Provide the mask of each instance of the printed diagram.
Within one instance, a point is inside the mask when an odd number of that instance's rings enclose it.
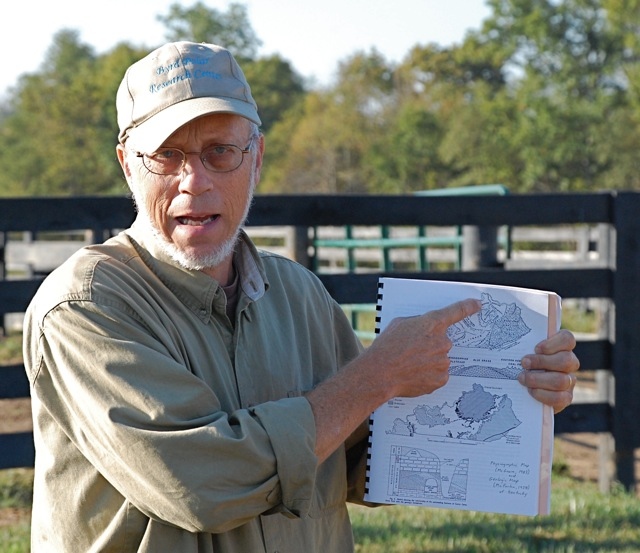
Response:
[[[512,401],[507,394],[495,395],[486,391],[482,385],[475,383],[471,390],[463,391],[459,398],[451,405],[446,402],[440,405],[432,405],[422,404],[417,406],[404,418],[396,418],[391,429],[386,430],[386,434],[396,434],[406,436],[425,435],[434,438],[444,438],[477,442],[486,442],[495,441],[506,437],[508,433],[521,424],[513,409]],[[390,401],[395,406],[401,407],[404,400],[399,398]]]
[[[465,501],[467,493],[468,467],[469,459],[463,459],[457,462],[447,461],[444,468],[439,457],[431,452],[421,449],[392,445],[391,450],[389,489],[389,495],[408,500],[436,500],[441,499]],[[443,468],[449,469],[444,472]]]
[[[488,354],[502,352],[510,349],[519,344],[520,340],[532,330],[523,319],[522,310],[515,302],[509,303],[499,303],[487,292],[481,294],[482,307],[481,311],[449,327],[447,334],[453,344],[451,359],[450,374],[462,376],[505,379],[515,379],[521,368],[515,360],[505,365],[483,360],[467,361],[460,363],[456,358],[455,348],[486,350]]]
[[[508,438],[511,443],[519,444],[519,436],[509,436],[510,432],[521,424],[513,409],[512,401],[507,394],[495,395],[485,390],[481,384],[474,383],[470,390],[464,390],[452,406],[448,402],[432,405],[418,404],[404,418],[396,417],[391,428],[385,431],[387,435],[397,435],[409,437],[425,437],[428,441],[439,442],[453,441],[475,445]],[[388,494],[406,502],[443,500],[466,502],[469,464],[469,457],[448,457],[444,460],[432,451],[408,446],[392,445],[390,451]],[[389,402],[390,406],[400,410],[404,407],[406,399],[396,398]]]
[[[393,397],[375,410],[370,417],[366,501],[381,503],[531,515],[548,514],[550,505],[549,485],[553,440],[552,418],[542,403],[536,401],[518,381],[524,356],[534,351],[536,344],[559,327],[561,311],[560,297],[553,293],[506,286],[390,278],[381,278],[379,282],[376,329],[383,333],[395,317],[414,316],[467,297],[476,297],[481,303],[479,311],[446,329],[452,346],[449,352],[449,379],[444,385],[428,394]]]
[[[451,326],[448,331],[448,335],[456,347],[479,348],[493,350],[502,350],[509,349],[531,330],[522,319],[522,310],[514,303],[501,303],[493,299],[490,293],[483,292],[481,296],[482,307],[479,312]]]

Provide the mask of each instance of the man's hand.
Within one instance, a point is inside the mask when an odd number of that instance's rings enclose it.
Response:
[[[573,401],[573,392],[577,379],[575,373],[579,368],[580,364],[573,351],[577,342],[572,333],[567,330],[562,330],[556,334],[538,344],[535,349],[535,353],[527,355],[522,359],[521,363],[524,369],[518,376],[520,383],[527,387],[532,396],[538,400],[553,407],[555,413],[560,412]]]
[[[432,311],[419,316],[395,319],[376,339],[370,347],[335,375],[312,390],[306,396],[311,406],[316,422],[316,453],[320,462],[324,460],[353,433],[379,405],[396,396],[410,397],[430,393],[444,385],[448,379],[449,360],[448,353],[452,345],[446,334],[448,327],[480,310],[481,304],[480,300],[470,299],[452,304],[442,309]]]
[[[446,307],[417,316],[394,319],[370,346],[365,354],[371,361],[369,372],[371,377],[388,381],[386,388],[389,392],[389,398],[398,396],[413,397],[429,393],[443,386],[448,381],[450,360],[448,354],[453,344],[446,334],[448,327],[481,310],[481,302],[472,298],[454,303]]]

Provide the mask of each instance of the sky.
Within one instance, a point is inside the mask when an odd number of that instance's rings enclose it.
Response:
[[[262,42],[259,56],[277,54],[290,62],[294,69],[304,77],[320,85],[330,84],[339,63],[358,51],[368,52],[374,47],[389,62],[400,62],[413,46],[434,43],[444,46],[459,44],[469,29],[479,29],[482,22],[490,13],[483,0],[236,0],[238,4],[246,6],[248,18],[255,33]],[[136,46],[157,47],[165,41],[165,26],[157,20],[157,15],[166,15],[171,5],[178,2],[187,9],[198,0],[104,0],[100,2],[89,0],[63,0],[27,2],[23,0],[11,3],[11,9],[3,13],[3,27],[0,42],[5,53],[0,69],[0,95],[16,82],[21,74],[38,71],[56,32],[66,28],[78,31],[80,41],[93,47],[96,54],[107,52],[120,42],[127,41]],[[231,1],[227,0],[200,0],[209,7],[225,13]]]

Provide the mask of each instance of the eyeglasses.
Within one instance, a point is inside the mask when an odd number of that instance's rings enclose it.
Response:
[[[198,155],[205,168],[212,172],[223,173],[234,171],[243,163],[244,155],[250,152],[251,146],[255,137],[252,137],[244,149],[232,144],[214,144],[199,152],[185,152],[177,148],[163,148],[150,154],[135,152],[136,156],[141,158],[146,169],[152,173],[159,175],[168,175],[181,173],[186,162],[186,155]]]

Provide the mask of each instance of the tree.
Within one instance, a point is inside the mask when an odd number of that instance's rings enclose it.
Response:
[[[168,27],[167,39],[171,41],[185,40],[200,41],[218,44],[229,49],[239,62],[252,88],[252,93],[258,105],[263,131],[268,132],[272,125],[283,116],[283,113],[296,103],[305,92],[303,81],[287,61],[276,55],[263,58],[257,57],[257,51],[261,44],[249,22],[246,7],[235,3],[230,4],[227,13],[208,7],[200,1],[189,7],[183,7],[177,3],[170,6],[168,15],[157,18]]]
[[[621,64],[625,57],[622,36],[612,25],[611,12],[604,9],[602,0],[489,0],[494,13],[485,23],[481,36],[501,43],[510,57],[505,65],[512,74],[512,98],[517,109],[513,114],[513,129],[509,140],[518,147],[519,155],[515,158],[522,167],[517,184],[521,190],[538,191],[581,190],[610,186],[605,177],[612,165],[620,161],[609,146],[613,136],[609,131],[611,116],[628,109],[628,82],[622,77]]]
[[[262,190],[269,191],[305,193],[363,193],[369,191],[370,168],[364,163],[366,153],[384,128],[386,111],[393,95],[392,70],[379,53],[373,51],[369,53],[357,53],[341,64],[339,70],[338,82],[333,90],[308,92],[299,108],[286,113],[268,135]]]
[[[0,189],[4,195],[69,195],[115,193],[123,194],[126,187],[115,153],[118,131],[115,108],[116,91],[127,67],[148,53],[148,47],[134,47],[124,43],[116,46],[111,52],[98,56],[92,48],[80,42],[76,31],[63,30],[56,34],[40,70],[21,79],[8,103],[4,106],[0,131],[0,160],[5,168],[0,175]],[[287,62],[276,56],[243,62],[258,99],[265,132],[287,110],[294,106],[304,93],[302,81]],[[241,16],[244,12],[235,8],[229,10],[240,30],[251,30]]]
[[[276,121],[280,120],[287,111],[296,106],[305,93],[303,79],[296,73],[288,62],[276,55],[264,58],[259,58],[254,61],[246,62],[242,68],[251,87],[252,94],[258,105],[258,109],[262,124],[262,129],[266,134]]]
[[[21,81],[16,114],[5,122],[1,156],[6,159],[18,160],[5,175],[9,180],[7,188],[14,192],[43,193],[80,192],[75,184],[82,179],[83,173],[94,174],[93,159],[84,157],[81,153],[85,145],[86,129],[90,134],[93,105],[86,99],[93,94],[93,88],[85,89],[77,86],[79,77],[87,72],[95,58],[91,49],[79,43],[77,33],[72,31],[62,31],[56,34],[43,64],[44,70],[41,74],[24,77]]]
[[[240,63],[244,61],[255,59],[258,49],[261,44],[249,22],[246,7],[235,3],[230,4],[226,13],[208,7],[203,3],[199,1],[190,7],[183,7],[178,3],[172,4],[169,8],[169,13],[165,16],[160,15],[156,18],[166,26],[168,30],[166,36],[168,41],[190,40],[188,41],[215,43],[230,50]]]
[[[397,123],[402,123],[404,140],[410,137],[407,146],[393,155],[395,164],[402,163],[404,170],[398,176],[409,181],[400,185],[413,190],[496,182],[496,167],[505,152],[503,143],[505,131],[500,114],[506,108],[503,95],[507,85],[503,67],[508,55],[494,43],[472,34],[458,47],[443,48],[436,45],[417,46],[412,49],[396,71],[400,93]]]
[[[385,129],[366,153],[364,159],[364,166],[370,168],[370,179],[369,191],[377,193],[391,193],[398,194],[427,189],[445,187],[448,183],[448,170],[442,163],[438,151],[444,130],[438,117],[418,102],[405,102],[394,117],[389,122]]]
[[[1,189],[5,195],[76,195],[114,192],[123,193],[122,178],[115,154],[117,131],[114,106],[115,91],[127,66],[142,53],[124,47],[117,50],[112,59],[108,56],[97,57],[89,46],[79,43],[77,32],[64,30],[56,34],[39,73],[24,76],[20,81],[12,104],[13,112],[4,120],[0,137],[0,161],[6,169],[0,175]]]
[[[257,101],[267,144],[261,190],[270,192],[397,193],[447,186],[502,183],[515,192],[541,192],[640,187],[640,0],[486,0],[492,12],[478,31],[468,33],[462,44],[445,48],[432,44],[413,47],[399,65],[389,64],[377,50],[354,53],[339,64],[336,83],[324,89],[307,91],[303,80],[282,56],[257,57],[259,41],[250,25],[245,7],[234,3],[223,13],[197,2],[189,8],[173,3],[167,15],[158,18],[168,26],[167,38],[216,42],[228,47],[239,59]],[[0,189],[3,194],[45,194],[122,193],[125,189],[114,152],[117,131],[114,96],[126,67],[150,49],[122,44],[100,57],[78,39],[77,32],[64,30],[57,34],[39,71],[21,78],[0,111]]]

